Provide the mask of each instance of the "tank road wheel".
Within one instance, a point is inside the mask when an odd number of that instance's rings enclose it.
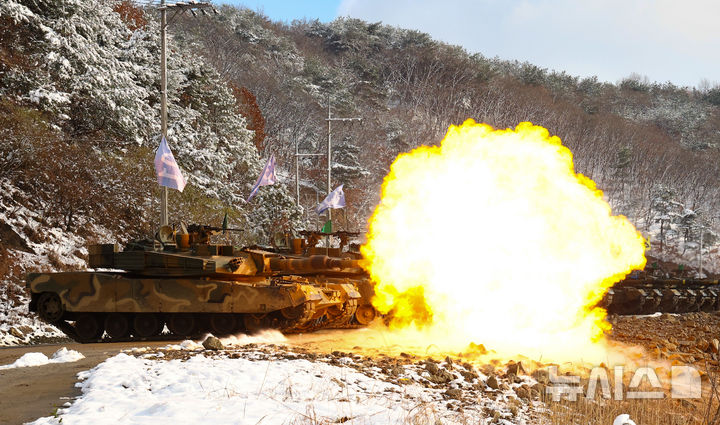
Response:
[[[64,309],[60,298],[56,293],[48,292],[43,292],[38,299],[37,309],[39,316],[45,321],[53,323],[60,321],[64,313]]]
[[[108,335],[113,339],[120,339],[128,337],[130,333],[130,325],[129,320],[127,315],[119,313],[109,313],[105,320],[105,330]]]
[[[362,325],[367,325],[371,323],[377,316],[377,312],[374,307],[370,304],[365,304],[358,307],[355,313],[355,321]]]
[[[308,316],[308,310],[311,306],[308,304],[301,304],[294,307],[288,307],[284,308],[279,311],[281,316],[285,319],[292,321],[299,320],[304,316]]]
[[[151,313],[145,313],[141,314],[136,314],[133,321],[134,334],[139,337],[143,337],[143,338],[160,335],[164,327],[164,323],[157,314]]]
[[[191,314],[174,314],[169,317],[168,323],[168,328],[172,334],[179,336],[188,336],[193,335],[196,329],[196,322],[195,317]]]
[[[243,324],[246,331],[252,333],[262,330],[267,328],[267,324],[266,315],[262,314],[253,314],[249,313],[243,315]]]
[[[209,320],[210,328],[211,332],[216,336],[225,335],[229,335],[234,333],[237,327],[237,321],[235,315],[219,313],[211,315]]]
[[[336,305],[331,307],[326,310],[327,322],[325,326],[332,328],[340,328],[348,324],[353,318],[358,307],[357,299],[351,299],[340,305]]]
[[[104,330],[103,328],[98,314],[88,313],[78,315],[74,327],[76,334],[81,342],[89,342],[98,340],[102,335]]]

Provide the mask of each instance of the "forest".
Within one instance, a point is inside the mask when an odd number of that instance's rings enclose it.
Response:
[[[579,77],[527,63],[490,58],[433,39],[426,33],[343,17],[326,23],[311,19],[282,24],[247,8],[216,6],[217,13],[176,16],[169,27],[168,82],[170,146],[189,183],[184,192],[170,191],[170,220],[220,225],[226,211],[232,226],[246,229],[235,244],[270,244],[276,233],[319,228],[324,221],[313,210],[327,192],[325,156],[299,157],[299,203],[295,189],[296,152],[323,154],[327,148],[327,115],[362,118],[362,121],[333,123],[333,185],[344,184],[347,206],[337,221],[340,229],[362,232],[379,199],[381,183],[395,157],[418,146],[438,144],[449,126],[471,118],[498,128],[513,127],[526,120],[545,127],[573,151],[577,171],[595,180],[616,213],[626,215],[649,241],[653,254],[671,260],[694,264],[702,243],[703,255],[718,260],[719,201],[720,86],[687,87],[649,81],[639,73],[614,83]],[[155,233],[159,216],[158,189],[152,163],[160,132],[159,16],[156,8],[129,1],[9,0],[0,3],[0,270],[7,294],[19,293],[23,273],[35,269],[61,270],[85,265],[86,244],[101,241],[123,242]],[[244,202],[269,155],[276,156],[279,184],[263,187],[251,203]],[[459,227],[481,228],[492,223],[457,223]]]

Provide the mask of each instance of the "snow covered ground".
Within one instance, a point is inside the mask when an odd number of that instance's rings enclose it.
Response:
[[[207,423],[218,424],[315,424],[336,423],[359,424],[443,424],[488,423],[522,424],[530,422],[537,402],[518,399],[515,389],[534,383],[530,377],[524,377],[494,389],[487,387],[488,376],[476,371],[472,366],[451,361],[435,362],[419,359],[370,358],[349,353],[317,354],[283,345],[250,343],[252,338],[240,337],[234,346],[226,347],[234,341],[225,338],[226,350],[211,351],[192,341],[159,349],[135,349],[112,357],[91,370],[79,373],[82,396],[58,410],[56,416],[37,419],[33,424],[153,424],[162,423],[185,424]],[[262,335],[260,340],[279,340],[283,337],[271,334]]]

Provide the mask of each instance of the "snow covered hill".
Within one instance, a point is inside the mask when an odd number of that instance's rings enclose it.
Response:
[[[170,192],[171,220],[219,225],[227,211],[232,226],[247,229],[231,241],[238,245],[270,242],[275,233],[319,227],[325,221],[311,211],[325,191],[326,161],[321,157],[300,158],[299,206],[287,188],[294,183],[295,153],[325,153],[328,105],[335,116],[362,117],[364,121],[333,125],[333,179],[344,186],[348,205],[337,224],[346,230],[362,232],[379,199],[381,183],[395,157],[422,144],[437,144],[448,127],[469,117],[503,128],[528,120],[546,127],[573,151],[577,171],[595,179],[616,213],[625,214],[649,240],[653,257],[696,267],[702,252],[705,271],[720,271],[719,223],[712,214],[720,207],[720,190],[717,185],[720,107],[717,87],[700,90],[628,79],[616,85],[539,68],[531,64],[487,58],[435,40],[416,31],[345,18],[326,23],[305,20],[281,25],[250,9],[222,6],[218,15],[201,19],[179,16],[170,27],[168,66],[169,144],[189,183],[183,193]],[[5,344],[56,336],[50,328],[23,319],[24,273],[84,268],[87,244],[125,242],[154,235],[159,219],[159,193],[151,162],[160,137],[158,11],[128,0],[7,0],[0,2],[0,331]],[[250,204],[244,202],[267,157],[277,157],[279,184],[263,188]],[[457,223],[462,229],[476,229],[478,242],[487,223]]]

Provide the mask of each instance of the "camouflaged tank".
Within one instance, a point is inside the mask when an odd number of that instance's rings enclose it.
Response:
[[[176,338],[194,336],[208,331],[218,335],[272,328],[287,332],[299,332],[326,327],[368,323],[369,314],[365,311],[358,320],[358,306],[370,303],[361,299],[371,286],[359,264],[359,258],[340,258],[339,252],[327,250],[324,254],[309,247],[307,242],[295,242],[295,246],[305,246],[303,250],[295,252],[254,247],[237,250],[231,246],[209,244],[210,236],[221,229],[194,225],[177,234],[169,227],[162,228],[155,240],[129,243],[123,251],[115,244],[90,245],[88,267],[96,270],[58,273],[32,273],[27,276],[27,286],[31,293],[30,311],[36,312],[44,320],[57,326],[72,338],[82,342],[100,341],[104,333],[111,340]],[[162,333],[166,325],[170,333]]]
[[[702,278],[698,277],[698,273],[694,268],[671,262],[665,262],[653,257],[648,256],[646,267],[642,270],[635,270],[625,278],[612,286],[600,304],[612,314],[625,315],[650,314],[658,312],[667,313],[682,313],[703,311],[707,312],[720,310],[720,282],[717,275],[705,272]]]

